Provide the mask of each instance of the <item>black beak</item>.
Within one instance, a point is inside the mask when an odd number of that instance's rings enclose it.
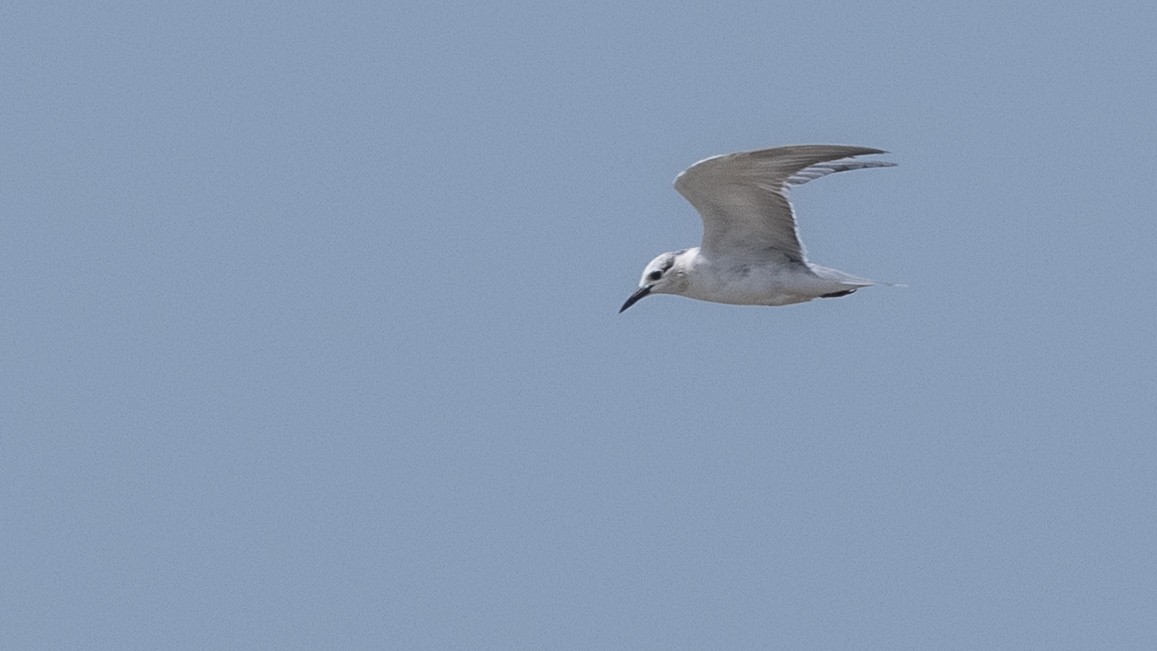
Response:
[[[651,292],[651,286],[642,286],[629,296],[618,312],[621,313],[646,296]]]

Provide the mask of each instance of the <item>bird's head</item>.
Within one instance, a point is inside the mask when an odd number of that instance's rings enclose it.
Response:
[[[638,301],[653,293],[667,293],[680,294],[687,285],[686,260],[688,249],[674,252],[667,252],[659,255],[646,265],[639,283],[638,289],[630,295],[620,309],[620,313],[624,311]]]

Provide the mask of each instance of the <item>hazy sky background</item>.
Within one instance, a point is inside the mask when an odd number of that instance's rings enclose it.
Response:
[[[1157,648],[1157,263],[1157,5],[1150,3],[704,3],[696,8],[659,2],[15,3],[0,6],[0,641],[5,649],[246,649]],[[899,167],[828,176],[793,195],[813,261],[909,288],[869,288],[849,297],[780,308],[732,307],[661,295],[615,314],[654,254],[699,243],[700,220],[669,185],[678,171],[707,155],[791,143],[840,143],[885,148]]]

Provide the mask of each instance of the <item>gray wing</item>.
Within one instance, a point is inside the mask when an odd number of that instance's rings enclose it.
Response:
[[[846,161],[841,159],[862,155],[887,153],[880,149],[833,145],[796,145],[716,156],[698,162],[678,175],[674,187],[696,208],[705,223],[701,249],[705,254],[737,258],[760,259],[784,255],[789,260],[801,262],[805,259],[787,189],[835,172],[872,167],[891,166],[895,164],[881,161]]]

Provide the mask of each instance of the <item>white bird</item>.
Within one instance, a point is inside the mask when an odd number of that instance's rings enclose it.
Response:
[[[888,153],[880,149],[834,145],[795,145],[715,156],[696,163],[676,176],[674,186],[698,211],[705,225],[700,247],[660,254],[645,267],[637,290],[622,305],[620,313],[650,294],[667,293],[718,303],[775,306],[804,302],[819,297],[839,297],[878,283],[806,261],[787,189],[835,172],[896,165],[892,162],[845,160],[856,156]]]

